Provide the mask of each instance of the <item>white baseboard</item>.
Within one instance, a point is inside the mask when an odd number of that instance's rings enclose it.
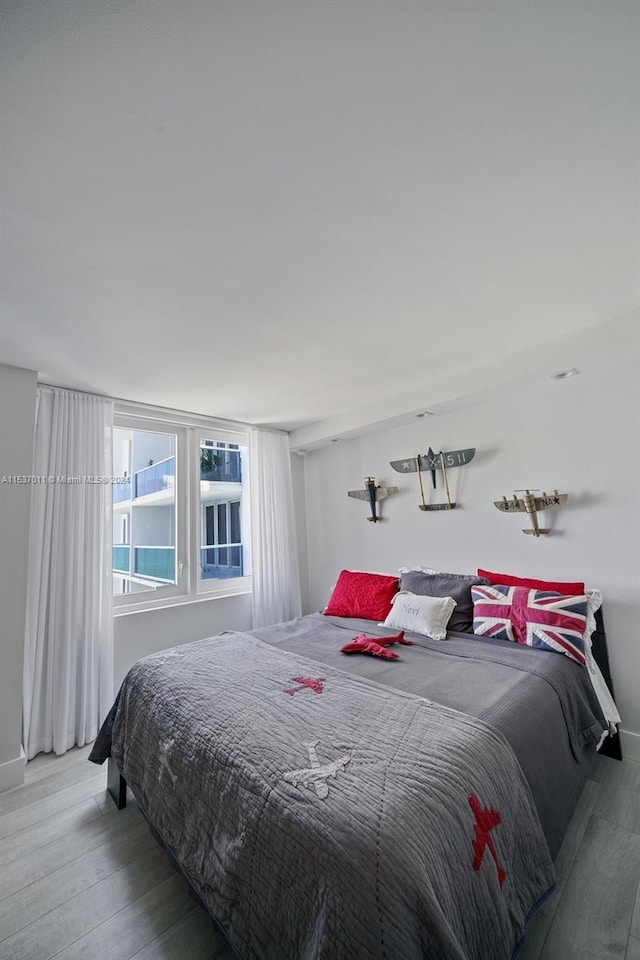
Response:
[[[24,781],[26,758],[23,748],[21,746],[20,756],[12,760],[0,764],[0,793],[18,786],[22,785]]]
[[[640,734],[620,729],[620,737],[623,759],[631,759],[640,762]]]

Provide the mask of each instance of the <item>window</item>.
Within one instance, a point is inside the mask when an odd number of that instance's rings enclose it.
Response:
[[[248,538],[249,525],[248,494],[244,480],[247,466],[246,437],[220,428],[204,432],[201,425],[134,415],[116,410],[113,434],[113,474],[121,480],[113,485],[113,586],[115,607],[144,607],[224,593],[244,592],[250,588]]]
[[[155,591],[163,584],[176,585],[176,450],[177,438],[175,434],[120,427],[113,430],[113,449],[114,475],[123,478],[123,483],[113,485],[113,551],[114,595],[147,593]]]
[[[223,441],[203,438],[200,442],[201,566],[201,580],[234,578],[243,576],[244,566],[242,535],[242,511],[242,462],[246,452],[236,444],[228,444]]]

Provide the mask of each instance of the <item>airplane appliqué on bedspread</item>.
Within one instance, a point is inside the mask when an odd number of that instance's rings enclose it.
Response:
[[[171,780],[174,787],[178,776],[172,772],[169,763],[169,753],[175,745],[175,739],[171,739],[166,741],[160,740],[159,743],[158,754],[159,762],[158,781],[160,782],[165,768]]]
[[[324,693],[323,684],[326,678],[293,677],[292,680],[302,685],[294,688],[286,689],[284,692],[292,696],[296,693],[306,688],[311,689],[315,694]]]
[[[473,867],[476,871],[480,869],[484,853],[485,847],[488,847],[496,866],[499,884],[501,889],[507,873],[500,866],[494,844],[489,831],[503,821],[499,812],[490,808],[483,809],[474,794],[469,794],[469,803],[474,814],[475,818],[474,828],[475,836],[473,843],[474,858]]]
[[[306,744],[309,753],[310,767],[287,772],[283,775],[283,779],[295,786],[304,786],[309,789],[314,788],[319,799],[324,799],[328,796],[329,790],[327,782],[328,777],[337,777],[338,770],[343,769],[352,757],[346,754],[334,760],[324,764],[320,764],[315,748],[318,741]]]

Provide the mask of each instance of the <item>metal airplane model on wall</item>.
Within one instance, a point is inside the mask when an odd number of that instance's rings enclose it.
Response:
[[[515,491],[512,499],[508,499],[504,495],[500,501],[494,501],[494,505],[502,512],[524,512],[529,514],[532,525],[530,529],[523,529],[524,534],[536,536],[545,535],[551,532],[551,528],[541,528],[538,523],[537,516],[537,511],[557,508],[565,504],[568,498],[568,494],[559,494],[556,489],[551,496],[544,491],[538,496],[534,495],[537,491],[532,492],[528,489]],[[523,493],[522,499],[515,496],[519,492]]]
[[[417,472],[419,481],[422,503],[418,505],[420,510],[426,511],[443,510],[451,510],[456,507],[456,503],[451,501],[447,477],[447,469],[463,465],[470,462],[476,453],[475,447],[446,452],[442,451],[435,453],[430,446],[426,454],[390,462],[394,470],[402,473]],[[433,488],[436,489],[436,472],[441,471],[447,498],[447,503],[440,503],[426,504],[421,474],[428,470],[431,474]]]
[[[435,471],[440,471],[444,468],[451,468],[463,465],[470,462],[475,455],[476,448],[470,448],[446,452],[442,451],[435,453],[430,446],[426,454],[389,462],[395,471],[402,473],[421,471],[431,471],[434,490],[436,483]]]
[[[371,508],[371,516],[366,518],[373,523],[381,521],[383,518],[377,514],[376,503],[384,499],[393,494],[398,492],[398,487],[394,486],[385,487],[376,485],[374,477],[365,477],[365,490],[358,490],[348,491],[348,496],[357,499],[368,501]]]

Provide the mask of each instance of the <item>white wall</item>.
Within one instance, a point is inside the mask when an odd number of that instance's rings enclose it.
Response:
[[[478,566],[516,574],[583,581],[602,590],[612,675],[624,729],[623,750],[640,760],[640,517],[640,369],[636,358],[616,368],[556,382],[550,379],[485,395],[465,408],[350,440],[339,441],[305,456],[305,475],[309,576],[307,611],[324,606],[332,585],[343,567],[394,573],[400,565],[415,563],[453,572],[474,572]],[[394,473],[388,461],[423,454],[430,445],[437,451],[475,446],[478,452],[471,464],[448,472],[452,498],[460,503],[455,511],[420,512],[417,476]],[[526,515],[502,515],[492,502],[525,486],[569,493],[567,508],[541,515],[545,526],[553,526],[552,535],[535,539],[520,532],[528,525]],[[383,523],[367,523],[368,505],[347,497],[347,489],[363,488],[366,475],[375,476],[377,483],[398,485],[400,492],[382,503]],[[424,477],[426,497],[434,499],[429,475]],[[439,486],[436,499],[445,499]]]
[[[241,594],[166,607],[157,610],[117,615],[114,621],[114,691],[118,689],[127,671],[139,658],[170,647],[211,636],[228,629],[247,631],[251,629],[251,594]]]
[[[24,779],[24,757],[21,750],[22,732],[22,687],[30,496],[31,488],[28,484],[0,483],[0,581],[2,596],[0,615],[0,791],[19,785]],[[0,477],[13,475],[30,476],[32,472],[37,373],[32,371],[0,364]]]

